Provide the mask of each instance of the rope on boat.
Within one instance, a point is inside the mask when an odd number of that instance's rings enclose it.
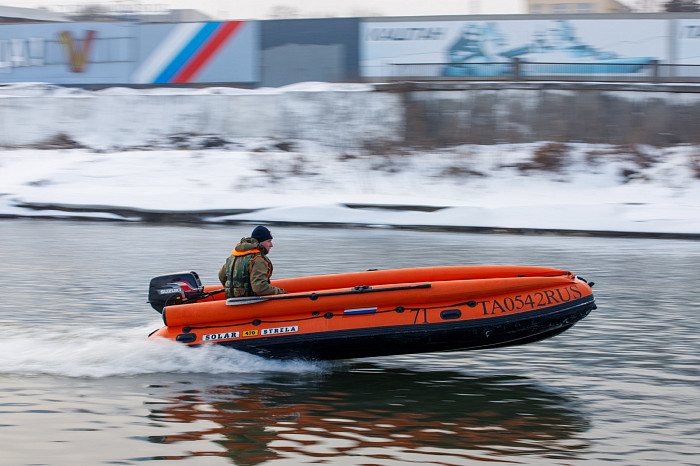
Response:
[[[182,331],[187,334],[192,330],[233,327],[247,325],[252,325],[257,326],[262,324],[283,323],[287,323],[304,321],[322,318],[328,319],[339,316],[345,315],[341,313],[338,314],[329,312],[322,314],[314,312],[315,315],[308,317],[294,319],[278,320],[265,320],[255,319],[251,321],[232,324],[211,326],[184,327]],[[432,309],[463,306],[476,307],[477,302],[472,300],[470,301],[457,303],[453,304],[428,307],[408,308],[402,306],[398,306],[392,309],[378,311],[374,314],[379,314],[393,312],[402,313],[406,311],[413,312],[417,312],[416,319],[420,311],[426,311]]]

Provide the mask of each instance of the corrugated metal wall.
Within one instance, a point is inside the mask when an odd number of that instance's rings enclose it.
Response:
[[[279,86],[299,82],[313,81],[328,82],[358,82],[359,56],[359,18],[331,18],[326,19],[277,20],[261,22],[261,42],[262,53],[261,72],[262,78],[260,86]]]

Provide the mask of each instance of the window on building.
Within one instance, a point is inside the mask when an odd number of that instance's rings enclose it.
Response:
[[[568,4],[563,3],[561,4],[554,4],[553,7],[553,13],[556,14],[563,14],[567,13],[568,8]]]
[[[539,14],[543,13],[543,9],[541,4],[535,4],[531,5],[531,13],[534,14]]]
[[[577,6],[577,12],[580,13],[593,13],[593,7],[591,3],[578,3]]]

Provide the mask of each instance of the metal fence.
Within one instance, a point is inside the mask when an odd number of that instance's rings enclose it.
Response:
[[[394,81],[416,80],[429,81],[560,81],[583,82],[607,82],[700,83],[700,65],[662,64],[655,60],[639,63],[626,62],[619,60],[612,60],[600,62],[528,62],[514,59],[497,62],[440,63],[403,63],[393,64],[390,79]]]

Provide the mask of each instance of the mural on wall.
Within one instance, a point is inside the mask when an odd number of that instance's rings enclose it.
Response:
[[[81,73],[85,71],[86,66],[89,61],[89,54],[97,33],[95,30],[87,30],[83,39],[74,38],[70,31],[63,31],[58,35],[59,41],[65,48],[69,65],[72,71],[76,73]]]
[[[259,26],[257,22],[223,22],[159,24],[117,23],[72,23],[0,25],[0,82],[45,82],[55,84],[146,84],[259,82]]]
[[[132,52],[133,24],[95,23],[53,23],[51,24],[36,24],[4,25],[0,26],[0,82],[46,82],[58,84],[80,84],[127,83],[130,64],[133,60]]]
[[[511,63],[513,58],[517,58],[524,62],[545,63],[563,63],[594,62],[600,65],[591,70],[596,73],[636,73],[656,58],[647,56],[624,56],[612,50],[612,45],[607,49],[595,47],[579,36],[572,21],[564,20],[554,20],[536,27],[531,37],[522,43],[511,43],[507,35],[501,31],[502,25],[496,22],[478,23],[470,23],[464,27],[462,34],[448,50],[449,64],[445,68],[443,76],[473,76],[492,75],[496,70],[500,76],[509,71],[509,66],[496,69],[483,63]],[[537,66],[538,72],[549,73],[576,73],[580,68],[575,65]]]
[[[218,82],[253,82],[259,80],[257,63],[259,51],[258,40],[258,26],[256,22],[233,21],[225,22],[191,23],[144,25],[139,28],[140,38],[139,64],[132,74],[131,81],[136,84],[170,84]]]
[[[454,21],[409,23],[393,22],[364,23],[361,35],[361,74],[366,77],[379,76],[397,76],[402,66],[406,67],[410,64],[439,64],[439,76],[496,76],[512,74],[513,59],[531,63],[599,63],[593,73],[636,73],[655,60],[667,60],[667,22],[662,20],[504,20],[500,21]],[[543,73],[576,73],[576,66],[538,66],[537,71]]]
[[[695,65],[700,65],[700,20],[679,20],[678,31],[676,38],[677,58],[676,62],[680,64]]]
[[[467,76],[513,76],[515,58],[521,62],[520,73],[527,76],[545,76],[576,74],[581,68],[560,63],[596,63],[595,68],[588,68],[583,75],[648,75],[652,62],[700,66],[700,19],[527,19],[394,21],[353,19],[338,19],[210,22],[190,23],[57,23],[0,25],[0,82],[44,82],[69,85],[118,84],[199,84],[242,83],[254,85],[281,85],[306,80],[355,81],[361,78]],[[670,67],[669,73],[699,76],[700,67]]]

